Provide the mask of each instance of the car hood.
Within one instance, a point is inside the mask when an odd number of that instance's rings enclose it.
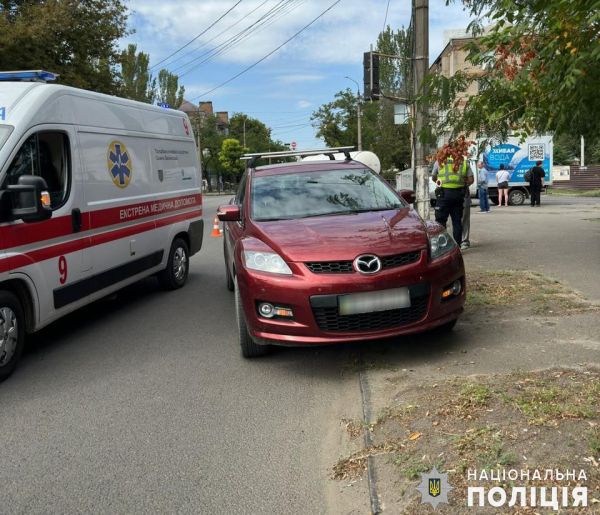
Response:
[[[361,254],[370,253],[383,256],[423,249],[427,247],[428,241],[425,226],[422,220],[414,210],[409,208],[402,208],[397,210],[381,211],[333,216],[326,216],[268,222],[254,222],[258,232],[257,237],[266,243],[283,257],[287,261],[294,262],[350,260]]]

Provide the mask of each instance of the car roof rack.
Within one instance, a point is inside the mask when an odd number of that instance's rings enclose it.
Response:
[[[346,160],[351,160],[350,151],[354,150],[355,146],[345,146],[343,147],[337,147],[321,149],[296,150],[288,151],[278,151],[270,152],[250,153],[244,154],[240,159],[248,161],[248,167],[253,168],[257,160],[263,158],[296,157],[304,157],[314,155],[324,155],[328,156],[330,160],[335,160],[335,154],[344,153]]]
[[[42,70],[27,70],[23,71],[4,71],[0,72],[0,81],[25,82],[43,82],[54,81],[60,76],[57,74]]]

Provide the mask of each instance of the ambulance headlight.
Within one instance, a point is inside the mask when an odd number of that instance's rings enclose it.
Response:
[[[292,272],[281,256],[273,252],[244,251],[245,266],[249,269],[265,272],[287,275],[292,275]]]
[[[429,242],[431,255],[431,259],[435,259],[440,257],[446,254],[458,246],[452,236],[445,230],[443,231],[433,235],[429,235]]]

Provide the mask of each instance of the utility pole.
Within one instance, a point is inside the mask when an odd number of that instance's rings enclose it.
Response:
[[[428,70],[428,6],[429,0],[414,0],[414,27],[415,33],[414,58],[414,92],[416,97],[420,94],[423,83]],[[417,210],[423,219],[428,220],[430,203],[429,197],[428,169],[424,144],[419,140],[419,135],[426,125],[426,106],[416,106],[415,131],[415,153],[414,166],[415,166]]]
[[[244,115],[243,120],[243,146],[245,149],[246,145],[246,115]]]
[[[358,151],[362,151],[362,135],[361,120],[362,116],[361,109],[361,99],[359,85],[357,81],[347,76],[344,77],[349,80],[350,80],[356,84],[357,88],[357,94],[356,98],[357,102],[357,147]]]

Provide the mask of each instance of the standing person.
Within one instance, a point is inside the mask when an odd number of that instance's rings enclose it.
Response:
[[[467,179],[465,189],[464,187],[465,192],[463,204],[463,213],[461,221],[462,227],[462,234],[461,249],[464,250],[470,248],[470,242],[469,238],[470,232],[470,223],[471,201],[471,196],[469,187],[474,181],[473,171],[467,162]]]
[[[532,207],[540,207],[540,201],[541,191],[543,187],[543,183],[545,175],[545,172],[541,165],[542,165],[542,161],[537,161],[536,166],[531,169],[529,173],[530,194],[531,204]]]
[[[489,200],[488,195],[488,179],[487,170],[483,167],[483,163],[480,162],[478,165],[478,194],[480,210],[479,213],[486,213],[490,212]]]
[[[448,217],[451,217],[453,229],[453,237],[457,243],[462,242],[462,223],[461,223],[464,200],[464,189],[467,182],[467,163],[465,157],[461,164],[456,167],[461,170],[454,170],[454,162],[452,157],[448,157],[444,163],[440,163],[437,170],[434,168],[432,175],[432,179],[438,186],[436,190],[435,220],[446,228]]]
[[[499,169],[496,175],[498,192],[498,204],[501,208],[502,204],[502,199],[504,195],[505,201],[505,206],[508,207],[508,184],[510,177],[510,173],[505,168],[505,164],[500,164]]]

